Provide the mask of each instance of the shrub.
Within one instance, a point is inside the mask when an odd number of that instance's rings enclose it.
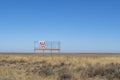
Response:
[[[38,73],[39,73],[39,75],[47,77],[48,76],[53,75],[53,73],[52,69],[48,66],[44,66],[42,67],[41,67]]]
[[[67,73],[62,73],[64,74],[59,75],[58,80],[72,80],[72,75]]]

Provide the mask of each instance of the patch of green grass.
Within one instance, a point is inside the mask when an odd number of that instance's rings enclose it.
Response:
[[[0,80],[12,80],[10,79],[9,78],[4,76],[0,76]]]

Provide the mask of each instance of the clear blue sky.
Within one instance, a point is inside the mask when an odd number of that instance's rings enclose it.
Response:
[[[32,52],[33,46],[33,41],[36,40],[43,40],[47,41],[51,40],[55,41],[57,40],[61,41],[62,45],[62,51],[73,52],[120,52],[120,0],[0,0],[0,52],[12,52],[16,51],[21,52]]]

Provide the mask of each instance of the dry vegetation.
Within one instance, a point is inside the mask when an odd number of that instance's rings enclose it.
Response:
[[[55,54],[51,57],[48,53],[44,56],[40,54],[0,54],[0,80],[120,80],[120,55],[118,54]]]

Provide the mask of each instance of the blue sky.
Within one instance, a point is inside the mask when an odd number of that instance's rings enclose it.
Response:
[[[33,50],[33,41],[36,40],[43,40],[48,41],[53,40],[51,41],[57,40],[61,41],[61,43],[62,51],[69,52],[120,52],[120,5],[120,0],[0,0],[0,52],[32,52]]]

